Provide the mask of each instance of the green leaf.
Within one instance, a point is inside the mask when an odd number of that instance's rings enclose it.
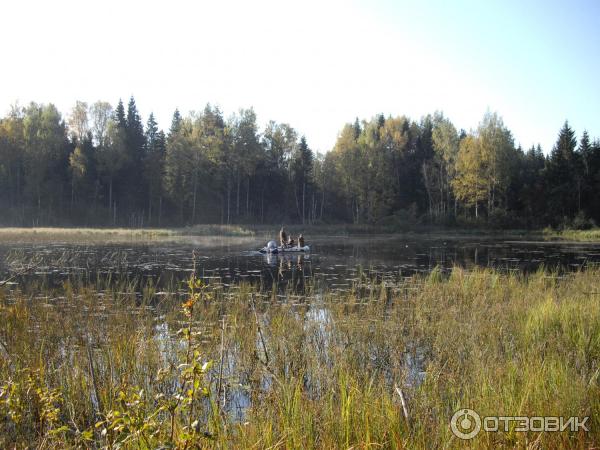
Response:
[[[69,427],[65,426],[61,426],[61,427],[52,430],[51,429],[49,433],[52,435],[59,434],[65,432],[70,431]]]

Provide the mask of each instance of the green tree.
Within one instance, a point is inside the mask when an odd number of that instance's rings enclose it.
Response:
[[[573,217],[578,209],[577,169],[578,163],[578,156],[575,151],[577,143],[574,132],[566,120],[559,133],[556,143],[547,161],[545,172],[547,195],[550,197],[548,203],[550,215],[550,220],[556,223]]]
[[[25,110],[24,123],[24,136],[25,188],[27,194],[35,206],[34,223],[49,223],[56,220],[62,214],[62,188],[67,178],[66,170],[68,165],[69,143],[66,136],[66,127],[59,112],[53,104],[39,105],[32,103]]]
[[[24,217],[20,216],[19,211],[23,211],[24,156],[25,152],[24,131],[24,126],[23,122],[24,114],[23,109],[15,105],[7,117],[0,119],[0,203],[3,207],[5,221],[0,222],[6,225],[10,222],[22,224],[24,221]]]
[[[100,148],[104,145],[104,141],[107,133],[109,123],[113,116],[113,111],[112,107],[108,102],[98,101],[91,106],[90,111],[91,119],[92,123],[91,128],[93,136],[95,141],[95,145]]]
[[[87,136],[90,130],[89,124],[88,113],[89,108],[87,102],[77,101],[70,114],[68,121],[69,129],[77,142],[81,143]]]
[[[125,116],[125,111],[123,103],[121,99],[119,99],[117,106],[114,113],[114,120],[117,126],[124,129],[127,127],[127,124]]]
[[[312,150],[308,147],[305,137],[302,136],[292,158],[290,170],[294,193],[296,207],[299,219],[301,219],[303,224],[307,222],[310,216],[307,207],[307,198],[311,198],[312,194],[312,180],[313,160],[314,158]]]
[[[577,152],[577,160],[578,164],[576,165],[578,189],[578,210],[584,210],[587,217],[593,217],[593,198],[595,195],[594,184],[594,175],[596,175],[594,168],[594,160],[593,149],[588,132],[584,129]]]
[[[163,132],[158,129],[158,125],[152,112],[148,119],[146,128],[145,143],[146,148],[144,153],[143,172],[145,183],[148,189],[147,205],[148,209],[147,214],[147,218],[148,224],[153,223],[154,213],[157,218],[157,223],[160,227],[162,215],[163,187],[164,168],[166,149],[166,138]]]
[[[128,155],[127,164],[124,168],[121,198],[126,201],[126,210],[132,214],[129,225],[137,225],[144,220],[143,208],[148,197],[148,187],[143,176],[139,178],[139,174],[143,172],[143,164],[145,157],[145,134],[141,118],[138,112],[135,100],[132,95],[128,103],[126,119],[125,134],[126,138],[125,142]]]
[[[185,118],[180,121],[175,131],[170,132],[167,141],[165,159],[165,171],[164,184],[166,192],[170,200],[175,206],[178,212],[180,224],[184,224],[194,217],[195,211],[187,218],[185,213],[188,207],[192,207],[196,197],[199,180],[199,151],[193,140],[193,124],[191,118]]]
[[[360,127],[357,120],[354,125],[348,124],[341,131],[332,152],[335,162],[336,172],[339,177],[339,189],[343,194],[353,223],[359,223],[363,220],[364,214],[364,204],[366,203],[364,199],[364,160],[359,143],[356,139],[361,136],[356,134]]]
[[[514,159],[515,153],[513,138],[510,132],[504,125],[503,121],[497,114],[488,112],[484,116],[483,120],[478,127],[477,131],[483,164],[485,168],[484,178],[487,188],[487,208],[488,214],[493,213],[494,209],[499,206],[504,206],[506,202],[505,195],[510,182],[510,178],[512,170],[511,163]]]
[[[475,211],[475,217],[479,217],[479,208],[481,204],[486,198],[488,194],[488,187],[489,183],[486,179],[489,172],[488,163],[489,158],[487,156],[479,138],[472,135],[467,135],[460,143],[456,164],[456,175],[452,181],[452,186],[458,199],[464,202],[467,207],[474,207]]]
[[[174,113],[173,113],[171,125],[169,132],[170,135],[177,133],[180,129],[182,121],[182,118],[180,113],[178,109],[175,109]]]
[[[252,176],[256,167],[258,158],[261,153],[260,138],[257,132],[256,115],[253,109],[241,109],[239,114],[233,117],[231,123],[233,152],[232,156],[235,169],[235,176],[237,193],[236,194],[236,216],[240,217],[241,196],[241,187],[245,181],[246,201],[245,213],[247,217],[250,213],[250,197]]]
[[[108,122],[106,135],[102,146],[98,148],[97,157],[99,169],[99,175],[108,186],[108,199],[107,210],[111,218],[111,222],[114,226],[117,221],[117,203],[113,197],[115,181],[120,181],[118,177],[122,173],[122,169],[129,163],[126,145],[126,133],[125,128],[119,125],[118,112],[114,118]]]
[[[456,163],[458,155],[459,145],[459,137],[456,129],[449,119],[445,118],[442,113],[435,113],[433,121],[432,140],[435,153],[433,157],[430,161],[431,168],[429,171],[427,179],[429,182],[428,186],[429,196],[432,201],[433,207],[432,215],[439,217],[445,216],[449,214],[452,194],[451,189],[452,181],[456,175]],[[456,202],[454,202],[454,214],[456,217]]]
[[[84,152],[81,147],[77,146],[69,157],[69,165],[71,176],[71,210],[72,212],[75,198],[75,191],[85,183],[87,170],[89,162]]]
[[[382,149],[380,153],[378,165],[380,174],[375,174],[380,183],[386,183],[380,186],[382,208],[377,208],[387,215],[390,209],[397,209],[406,208],[412,201],[413,188],[408,180],[412,164],[417,164],[416,160],[411,160],[411,137],[409,120],[404,116],[394,118],[390,117],[384,120],[383,124],[379,127],[379,143]]]

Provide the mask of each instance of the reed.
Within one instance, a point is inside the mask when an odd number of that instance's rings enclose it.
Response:
[[[0,447],[188,448],[453,448],[465,445],[449,429],[450,418],[458,408],[471,408],[483,416],[589,416],[588,432],[515,432],[482,432],[467,444],[474,448],[591,448],[600,442],[600,270],[595,268],[563,276],[543,270],[528,275],[499,273],[491,270],[466,271],[457,268],[448,274],[437,271],[427,276],[414,276],[393,284],[376,282],[364,276],[345,292],[308,289],[306,296],[289,291],[283,297],[245,284],[226,289],[219,283],[206,285],[196,278],[158,298],[150,285],[139,294],[126,285],[90,286],[83,282],[67,282],[59,289],[40,288],[37,294],[5,287],[0,293]]]

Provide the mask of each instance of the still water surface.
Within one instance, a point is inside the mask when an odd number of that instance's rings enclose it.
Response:
[[[227,285],[248,282],[271,290],[274,283],[281,289],[303,290],[307,278],[318,281],[320,285],[335,290],[348,288],[359,272],[390,282],[417,273],[427,273],[437,266],[446,272],[456,265],[468,269],[478,266],[494,268],[503,271],[533,271],[541,266],[562,271],[578,270],[587,266],[600,263],[600,244],[541,242],[480,238],[372,235],[364,237],[344,237],[336,236],[320,237],[307,241],[311,246],[311,252],[305,255],[262,255],[255,250],[264,245],[264,241],[258,239],[185,237],[176,242],[136,242],[105,244],[42,243],[28,244],[0,244],[0,280],[32,261],[36,261],[36,268],[21,283],[39,279],[47,285],[58,285],[70,276],[95,281],[98,277],[133,280],[140,285],[150,278],[160,287],[167,289],[179,280],[187,278],[193,266],[193,251],[196,255],[197,273],[208,281],[219,282]]]

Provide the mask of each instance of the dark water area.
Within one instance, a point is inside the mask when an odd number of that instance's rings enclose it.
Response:
[[[334,290],[346,290],[360,276],[393,282],[416,273],[427,273],[437,267],[446,272],[457,266],[469,269],[477,266],[494,268],[501,271],[533,272],[541,266],[562,272],[580,270],[592,264],[600,264],[600,244],[589,243],[535,242],[485,238],[477,239],[471,238],[379,235],[364,237],[322,237],[306,240],[312,250],[306,254],[265,255],[255,251],[264,245],[264,241],[253,238],[242,240],[225,238],[207,245],[203,238],[188,237],[177,242],[137,242],[102,244],[41,243],[29,244],[0,243],[0,279],[5,279],[33,262],[36,267],[26,275],[17,277],[13,282],[23,285],[37,284],[46,287],[58,287],[66,280],[77,280],[82,283],[111,282],[124,281],[141,289],[150,280],[159,289],[174,290],[181,280],[188,278],[193,267],[196,254],[196,273],[210,283],[221,283],[226,287],[244,282],[253,284],[269,290],[275,285],[279,290],[291,289],[301,293],[308,280],[319,286]]]

